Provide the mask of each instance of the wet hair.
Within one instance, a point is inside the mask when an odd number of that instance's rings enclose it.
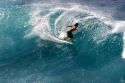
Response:
[[[78,27],[78,23],[77,22],[74,26]]]

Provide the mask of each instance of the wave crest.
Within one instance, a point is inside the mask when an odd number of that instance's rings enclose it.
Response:
[[[61,43],[65,43],[66,42],[62,40],[57,37],[63,32],[64,33],[66,33],[67,29],[66,27],[69,25],[73,24],[77,22],[79,22],[82,26],[79,27],[81,32],[85,27],[83,27],[86,26],[87,27],[85,23],[87,23],[87,25],[91,25],[92,23],[90,24],[86,22],[89,20],[94,19],[101,23],[101,18],[103,18],[103,16],[101,16],[97,15],[88,9],[87,9],[86,5],[85,7],[83,7],[79,5],[74,5],[73,7],[69,6],[64,7],[56,5],[49,5],[45,4],[47,5],[36,6],[35,4],[35,6],[31,8],[31,11],[29,15],[30,15],[30,19],[29,24],[31,24],[32,28],[31,32],[26,36],[29,37],[36,35],[38,36],[43,40],[49,40],[55,42]],[[102,34],[102,38],[108,34],[108,33],[104,32],[105,35],[103,36]],[[101,36],[99,35],[98,35],[99,37]]]

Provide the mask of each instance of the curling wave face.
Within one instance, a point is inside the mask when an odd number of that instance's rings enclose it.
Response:
[[[92,11],[91,13],[90,10],[86,8],[88,7],[83,7],[78,5],[70,6],[63,7],[56,5],[41,5],[43,6],[33,5],[36,7],[32,7],[30,15],[31,18],[29,24],[33,27],[31,32],[26,37],[36,35],[40,37],[40,38],[44,40],[48,40],[60,43],[64,43],[65,42],[59,39],[58,40],[58,36],[63,32],[65,32],[66,34],[67,28],[66,26],[73,24],[77,22],[79,22],[80,25],[79,30],[80,28],[79,32],[83,32],[85,29],[89,29],[89,27],[90,26],[93,26],[91,27],[90,27],[92,30],[92,28],[97,26],[98,27],[107,27],[105,28],[97,28],[99,29],[95,32],[93,32],[92,31],[91,36],[93,36],[93,40],[99,42],[105,39],[105,37],[109,34],[109,30],[112,29],[106,25],[100,18],[104,16],[99,17],[95,15],[94,16]],[[76,32],[75,34],[77,34]]]

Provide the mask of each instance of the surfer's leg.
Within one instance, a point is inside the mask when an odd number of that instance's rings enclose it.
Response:
[[[64,40],[68,41],[72,41],[71,40],[73,37],[73,35],[71,31],[68,31],[67,33],[67,37],[64,38]]]

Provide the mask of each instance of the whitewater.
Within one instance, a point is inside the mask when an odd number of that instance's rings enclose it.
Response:
[[[125,83],[124,72],[125,66],[124,62],[125,54],[125,23],[124,19],[123,21],[113,19],[111,12],[105,12],[95,7],[91,7],[86,5],[82,5],[73,3],[63,4],[48,4],[43,3],[39,4],[35,4],[15,5],[9,4],[11,5],[5,5],[1,4],[0,7],[0,83]],[[65,41],[58,38],[61,33],[66,33],[67,29],[67,25],[68,26],[73,24],[77,22],[79,23],[78,31],[74,32],[74,39],[72,40],[73,44],[70,44]]]
[[[109,26],[110,28],[111,29],[106,32],[105,31],[101,34],[100,35],[103,35],[99,38],[103,38],[101,39],[96,41],[97,43],[101,41],[105,40],[106,36],[108,37],[108,35],[116,33],[124,32],[125,30],[124,25],[125,27],[125,21],[118,21],[114,19],[110,16],[110,12],[107,16],[104,14],[107,14],[103,12],[103,15],[101,11],[97,13],[88,7],[84,5],[84,6],[73,4],[71,5],[75,5],[73,7],[69,5],[68,7],[62,7],[54,5],[48,4],[48,6],[51,6],[47,9],[46,7],[47,7],[46,4],[42,4],[42,6],[43,7],[37,5],[39,4],[34,4],[35,8],[32,8],[30,15],[31,16],[30,23],[33,27],[33,29],[29,35],[28,33],[28,36],[35,35],[39,36],[40,38],[44,40],[48,40],[53,41],[59,43],[68,43],[64,41],[63,41],[58,38],[61,33],[66,33],[67,29],[67,26],[77,23],[77,22],[83,25],[84,27],[84,22],[92,19],[96,19],[105,24],[103,25],[105,26]],[[51,20],[56,14],[60,14],[53,20],[56,20],[52,23],[50,22]],[[125,56],[124,52],[124,48],[123,46],[123,50],[122,57],[124,58]],[[44,13],[44,15],[40,14],[43,12],[47,12],[47,14]],[[44,8],[44,7],[46,8],[45,10],[41,10],[42,7]],[[83,30],[82,26],[81,28],[80,26],[80,30]],[[125,37],[123,35],[123,43]],[[95,36],[99,37],[99,35],[99,34]]]

